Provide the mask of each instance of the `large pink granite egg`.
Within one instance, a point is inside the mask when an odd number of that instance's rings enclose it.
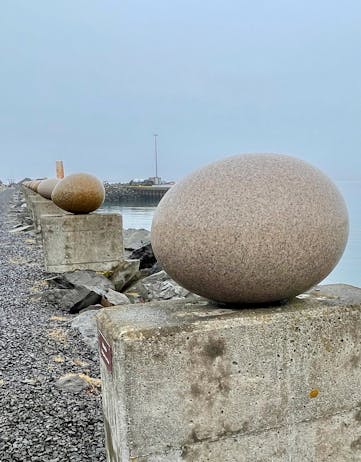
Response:
[[[80,214],[89,213],[100,207],[104,200],[105,196],[105,192],[103,184],[99,179],[92,175],[84,173],[76,173],[67,176],[58,183],[54,189],[51,196],[54,203],[59,207],[69,212]]]
[[[38,186],[37,191],[42,197],[49,199],[51,199],[51,197],[53,190],[60,180],[55,178],[49,178],[51,179],[46,179],[40,182]]]
[[[185,178],[169,190],[159,204],[153,219],[151,239],[154,252],[168,274],[188,290],[215,301],[235,303],[264,303],[290,298],[307,290],[324,279],[333,269],[343,253],[348,238],[348,215],[344,200],[335,185],[319,170],[301,160],[288,156],[273,154],[246,154],[224,159],[201,168]]]

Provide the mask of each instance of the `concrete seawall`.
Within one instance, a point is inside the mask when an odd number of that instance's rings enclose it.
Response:
[[[106,193],[105,198],[105,202],[109,204],[115,204],[123,201],[152,201],[159,202],[169,189],[169,186],[130,186],[119,184],[111,184],[105,183],[104,185]]]

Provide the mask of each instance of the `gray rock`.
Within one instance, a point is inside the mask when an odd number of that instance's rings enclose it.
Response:
[[[110,279],[114,285],[115,289],[118,291],[120,291],[131,283],[137,277],[139,269],[139,265],[140,261],[136,259],[128,259],[130,260],[125,260],[120,263],[115,269]]]
[[[133,285],[125,292],[132,302],[139,302],[155,300],[164,300],[188,298],[194,298],[198,297],[182,287],[173,280],[170,277],[164,270],[144,278]]]
[[[130,302],[129,298],[124,294],[110,289],[106,292],[106,294],[102,296],[101,303],[103,306],[107,307],[126,304],[130,303]]]
[[[311,290],[301,298],[307,298],[307,294],[312,298],[323,300],[327,299],[330,304],[334,300],[335,304],[345,303],[346,304],[358,304],[361,296],[361,288],[353,286],[346,284],[328,284],[324,285],[319,285]]]
[[[154,274],[159,272],[163,270],[163,267],[159,261],[157,261],[150,269],[149,268],[150,274]]]
[[[127,250],[133,250],[137,249],[150,242],[150,231],[143,229],[135,229],[132,228],[123,230],[123,236],[124,248]]]
[[[101,297],[106,294],[109,289],[113,290],[114,286],[112,282],[104,276],[97,273],[91,270],[79,270],[72,272],[64,273],[55,277],[47,279],[50,283],[56,285],[55,289],[44,292],[43,297],[46,301],[56,305],[60,308],[69,310],[70,313],[77,313],[81,310],[91,305],[97,304],[101,301]]]
[[[52,279],[57,285],[65,287],[85,287],[89,290],[99,293],[100,295],[104,293],[109,289],[114,289],[113,283],[103,275],[99,274],[92,270],[75,270],[77,271],[67,272],[59,275]]]
[[[23,225],[25,226],[16,227],[15,229],[8,231],[11,233],[16,233],[26,231],[33,229],[33,225]]]
[[[95,318],[99,310],[88,310],[90,311],[85,311],[76,316],[72,322],[71,325],[72,328],[78,330],[82,337],[84,341],[95,353],[98,349],[97,328]]]
[[[140,269],[148,268],[152,268],[155,264],[157,260],[154,254],[151,243],[149,243],[133,251],[129,256],[130,259],[139,259],[140,261],[140,266],[139,264]]]
[[[61,389],[68,392],[74,393],[78,393],[87,388],[88,388],[88,386],[87,382],[78,375],[76,374],[66,374],[66,375],[62,377],[56,382],[56,386]]]
[[[74,288],[55,288],[47,291],[42,294],[42,299],[47,302],[61,309],[68,310],[71,314],[77,313],[81,310],[91,305],[99,303],[101,299],[101,295],[84,287],[78,287]]]
[[[88,307],[84,308],[80,311],[79,310],[79,314],[89,311],[98,311],[103,308],[103,304],[102,306],[99,302],[99,304],[89,305]]]

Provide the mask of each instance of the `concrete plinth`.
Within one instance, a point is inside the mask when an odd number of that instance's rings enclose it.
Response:
[[[21,191],[23,194],[26,200],[28,200],[29,197],[33,197],[37,196],[37,193],[36,193],[29,188],[25,187],[26,186],[21,186]]]
[[[241,309],[221,309],[207,302],[168,301],[103,309],[98,316],[100,343],[102,383],[108,462],[257,462],[355,462],[361,459],[361,289],[345,286],[325,286],[320,290],[281,306]]]
[[[32,219],[35,220],[36,216],[36,212],[35,209],[37,204],[42,204],[53,203],[49,200],[44,198],[37,194],[34,196],[29,196],[27,200],[28,210],[29,208],[30,214]]]
[[[32,206],[32,216],[34,223],[34,227],[37,232],[41,232],[41,217],[44,215],[63,215],[68,213],[57,206],[50,200],[42,198],[41,200],[37,199],[31,200]]]
[[[30,216],[33,217],[32,205],[33,201],[40,200],[40,201],[44,201],[45,199],[40,196],[39,194],[34,192],[28,188],[22,187],[22,189],[21,189],[25,199]]]
[[[114,269],[123,258],[122,223],[122,217],[117,214],[94,214],[74,215],[70,214],[61,216],[49,215],[41,215],[41,224],[46,272],[61,272],[72,271],[76,269],[91,269],[97,271],[108,271]]]

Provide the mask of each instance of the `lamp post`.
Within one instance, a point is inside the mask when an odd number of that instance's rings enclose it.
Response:
[[[154,134],[154,143],[155,161],[155,183],[158,184],[158,159],[157,144],[157,140],[158,134]]]

